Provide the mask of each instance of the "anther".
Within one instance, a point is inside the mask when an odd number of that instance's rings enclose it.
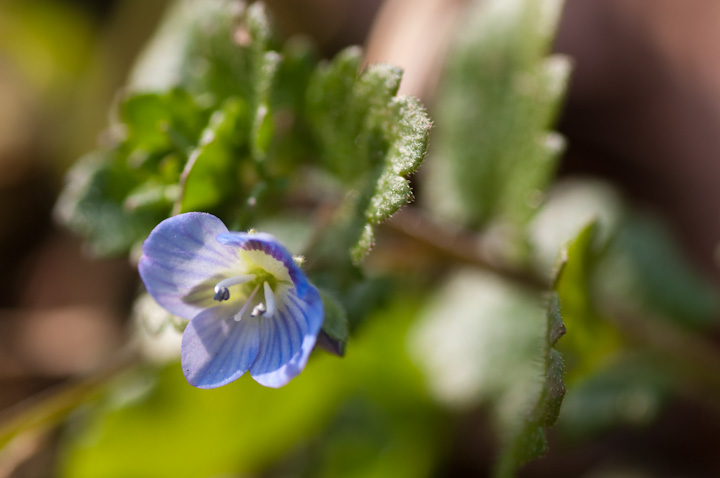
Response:
[[[255,278],[255,275],[238,275],[218,282],[214,288],[215,295],[214,296],[214,300],[219,301],[224,301],[230,299],[230,293],[228,287],[245,283]]]
[[[229,289],[225,287],[223,287],[215,286],[214,291],[215,291],[214,300],[217,301],[223,301],[228,300],[230,296]]]
[[[251,313],[251,317],[256,317],[260,315],[264,315],[266,311],[266,309],[265,304],[261,303],[260,303],[256,305]]]

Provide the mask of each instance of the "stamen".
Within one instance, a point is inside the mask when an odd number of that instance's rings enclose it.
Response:
[[[260,285],[258,284],[253,290],[248,297],[245,303],[239,312],[235,315],[234,320],[238,322],[240,321],[247,310],[248,306],[251,304],[252,300],[256,294],[259,289]]]
[[[273,291],[271,287],[266,280],[263,284],[264,288],[264,292],[266,305],[266,311],[264,315],[269,318],[273,316],[275,312],[275,299]]]
[[[215,295],[213,300],[220,301],[229,300],[230,295],[228,287],[245,283],[255,278],[255,275],[238,275],[221,281],[216,284],[214,288]]]
[[[261,303],[257,304],[251,313],[251,317],[257,317],[257,316],[265,314],[266,310],[265,304]]]
[[[268,318],[272,317],[275,311],[275,300],[274,295],[272,289],[266,280],[263,284],[266,304],[260,303],[256,305],[251,313],[251,317],[256,317],[262,315]]]
[[[228,300],[230,295],[229,293],[229,289],[227,288],[221,288],[217,286],[215,286],[214,292],[215,290],[214,300],[217,301],[223,301]]]

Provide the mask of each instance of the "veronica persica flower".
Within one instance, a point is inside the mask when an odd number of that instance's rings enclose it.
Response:
[[[154,229],[143,245],[143,254],[139,263],[139,271],[147,290],[157,302],[174,315],[190,320],[182,337],[181,360],[183,372],[191,385],[201,388],[215,388],[235,380],[248,371],[257,382],[268,387],[281,387],[303,370],[323,322],[323,302],[316,288],[311,285],[288,251],[271,234],[230,232],[217,217],[204,213],[185,213],[165,220]]]

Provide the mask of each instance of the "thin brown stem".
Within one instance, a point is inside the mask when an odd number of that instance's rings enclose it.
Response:
[[[708,402],[708,397],[716,397],[711,402],[715,411],[720,413],[720,352],[715,345],[700,335],[689,331],[661,318],[615,307],[607,312],[608,320],[626,336],[666,358],[670,365],[668,369],[678,378],[678,382],[686,386],[688,392]],[[478,246],[483,240],[477,235],[439,225],[426,215],[411,208],[407,208],[386,223],[389,228],[411,240],[419,242],[458,262],[472,265],[540,292],[550,292],[552,285],[532,271],[520,269],[501,263],[494,257],[489,256]]]
[[[549,291],[551,283],[532,271],[518,268],[503,262],[489,253],[481,247],[482,242],[480,236],[447,226],[441,225],[435,222],[422,212],[408,207],[394,216],[385,224],[394,231],[410,239],[421,243],[458,262],[472,265],[533,289],[541,291]]]

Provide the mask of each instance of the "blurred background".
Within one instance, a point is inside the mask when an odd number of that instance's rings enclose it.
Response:
[[[368,323],[345,360],[323,355],[310,365],[317,370],[304,384],[272,395],[246,381],[231,390],[202,395],[186,386],[177,366],[120,377],[116,395],[73,412],[73,420],[60,429],[45,427],[0,451],[0,477],[107,476],[101,472],[131,462],[146,474],[116,476],[155,476],[153,463],[162,463],[169,476],[217,476],[204,461],[237,463],[252,476],[485,476],[492,465],[495,439],[483,407],[456,413],[433,402],[416,367],[401,346],[418,305],[411,300],[388,306]],[[114,98],[169,1],[6,0],[0,4],[0,356],[0,412],[6,421],[40,394],[55,393],[75,378],[89,375],[117,359],[133,331],[128,319],[139,286],[135,270],[127,259],[99,260],[88,256],[80,241],[53,221],[53,207],[68,168],[79,156],[101,144]],[[568,55],[575,65],[558,127],[568,144],[559,175],[595,175],[614,184],[639,207],[667,221],[687,258],[700,272],[718,282],[720,220],[720,4],[712,0],[566,0],[553,50]],[[707,403],[678,394],[664,396],[658,413],[581,433],[559,426],[551,430],[549,455],[523,468],[521,476],[677,476],[720,477],[720,405],[709,396]],[[389,61],[406,69],[401,92],[421,97],[433,117],[434,93],[449,37],[468,2],[458,0],[268,0],[269,9],[282,33],[308,35],[327,58],[352,43],[366,46],[368,62]],[[208,412],[240,395],[248,408],[274,405],[277,409],[267,421],[244,413],[208,418]],[[194,441],[199,458],[176,456],[175,440]],[[703,332],[715,348],[720,347],[720,330],[716,325]],[[150,403],[140,399],[156,380],[163,384]],[[143,445],[125,451],[122,442],[135,441]],[[104,428],[112,431],[110,440],[98,438]],[[289,406],[306,410],[302,415],[288,412]],[[253,434],[240,439],[244,425]],[[376,326],[391,317],[392,326]],[[393,383],[392,397],[383,392]]]

